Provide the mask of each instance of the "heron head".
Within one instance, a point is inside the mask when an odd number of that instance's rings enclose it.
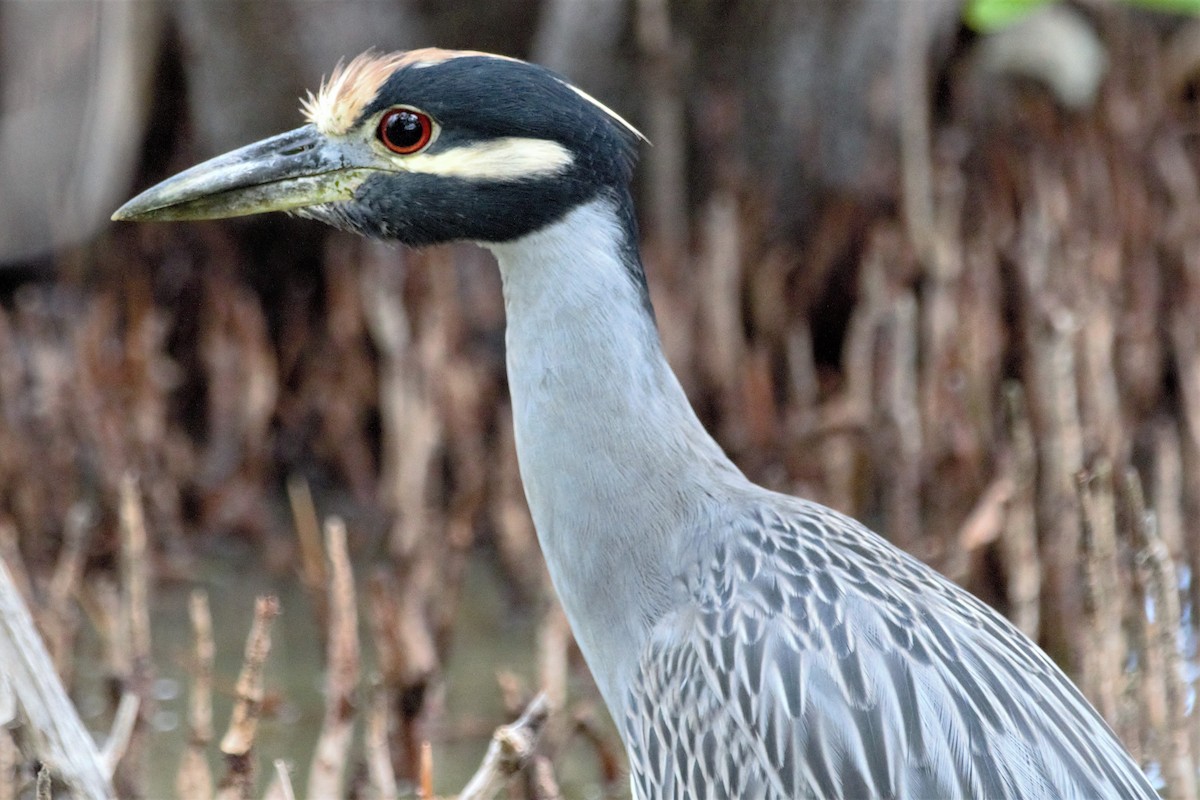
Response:
[[[308,124],[204,162],[142,192],[113,214],[115,220],[197,220],[286,211],[368,235],[416,246],[461,240],[491,243],[513,240],[555,221],[572,209],[606,191],[624,190],[629,181],[639,133],[612,110],[545,68],[514,59],[475,52],[426,49],[385,55],[366,53],[339,67],[301,104]]]

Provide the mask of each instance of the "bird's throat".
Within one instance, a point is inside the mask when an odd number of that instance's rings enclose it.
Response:
[[[600,200],[578,207],[557,223],[514,242],[492,246],[502,271],[507,318],[507,358],[518,456],[527,499],[555,587],[611,711],[622,701],[614,693],[640,650],[651,625],[672,606],[672,584],[688,541],[687,531],[709,512],[700,506],[711,495],[706,484],[741,477],[699,423],[663,354],[640,275],[632,231],[613,201]]]

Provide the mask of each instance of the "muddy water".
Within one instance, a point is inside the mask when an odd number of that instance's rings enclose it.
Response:
[[[175,775],[187,737],[187,664],[192,644],[187,608],[189,594],[196,585],[208,590],[217,656],[214,677],[214,725],[218,741],[229,719],[233,691],[256,596],[269,593],[279,596],[282,611],[273,628],[272,648],[266,671],[267,693],[278,701],[260,726],[257,742],[260,792],[271,775],[273,760],[281,757],[293,766],[293,782],[302,798],[310,761],[323,714],[322,673],[323,656],[308,598],[297,578],[270,575],[252,548],[227,542],[197,558],[194,581],[157,586],[152,607],[153,642],[157,674],[155,689],[157,700],[150,756],[150,798],[172,798]],[[478,556],[470,567],[445,686],[445,714],[431,731],[437,792],[449,794],[459,791],[478,766],[494,726],[506,721],[495,678],[496,670],[510,670],[532,684],[536,619],[530,614],[514,610],[487,559]],[[573,746],[556,765],[565,798],[602,798],[594,756],[583,743]],[[88,725],[99,732],[107,729],[110,708],[98,671],[79,667],[79,706]],[[101,662],[96,641],[86,637],[81,645],[80,665]],[[586,675],[579,675],[571,689],[577,697],[595,693]],[[209,755],[215,777],[222,769],[215,743]],[[372,655],[364,644],[364,674],[370,674]],[[362,734],[356,731],[356,754]]]

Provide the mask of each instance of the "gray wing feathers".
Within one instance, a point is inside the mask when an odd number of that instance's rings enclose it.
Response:
[[[995,612],[849,519],[821,507],[787,499],[742,521],[685,576],[691,602],[659,625],[631,691],[625,724],[635,787],[641,800],[676,798],[1023,798],[1153,798],[1158,797],[1102,720],[1048,658]]]

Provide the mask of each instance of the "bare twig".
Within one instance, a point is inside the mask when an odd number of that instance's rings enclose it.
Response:
[[[295,794],[291,779],[290,769],[285,759],[274,759],[274,776],[264,795],[264,800],[295,800]],[[310,796],[315,798],[322,796],[312,792],[310,786]]]
[[[574,711],[575,730],[591,747],[596,754],[604,786],[613,788],[624,775],[623,756],[613,744],[608,736],[596,722],[593,708],[585,707]]]
[[[397,772],[407,777],[415,776],[419,758],[420,734],[418,730],[424,695],[437,664],[432,638],[425,617],[414,613],[405,613],[405,600],[401,598],[401,590],[393,575],[383,569],[372,574],[369,586],[369,609],[372,638],[378,654],[378,665],[384,682],[394,703],[395,710],[392,751],[396,756]]]
[[[19,761],[19,753],[16,745],[7,727],[7,720],[4,725],[0,726],[0,800],[14,800],[18,797],[17,772]]]
[[[1037,425],[1039,461],[1038,518],[1044,574],[1044,607],[1053,612],[1042,616],[1042,636],[1050,653],[1067,660],[1075,670],[1082,659],[1081,630],[1073,623],[1081,618],[1081,606],[1076,588],[1081,531],[1075,478],[1083,468],[1083,447],[1076,376],[1077,366],[1074,345],[1078,322],[1069,309],[1045,300],[1040,294],[1050,291],[1044,283],[1053,258],[1047,221],[1031,213],[1023,253],[1019,260],[1030,316],[1026,333],[1031,374],[1027,385],[1032,415]]]
[[[433,767],[432,748],[430,742],[422,741],[420,748],[418,779],[418,796],[423,800],[433,800],[434,796],[433,785]]]
[[[246,645],[243,666],[236,685],[235,702],[228,729],[219,746],[226,759],[226,773],[219,786],[217,796],[218,800],[236,800],[249,797],[253,787],[254,761],[251,753],[254,742],[264,694],[263,670],[271,645],[270,632],[272,623],[279,613],[279,601],[273,596],[263,596],[256,600],[254,618]]]
[[[1003,533],[1008,507],[1013,495],[1013,482],[1009,476],[1001,475],[990,483],[962,524],[957,535],[957,547],[964,553],[970,553],[980,548],[989,546],[999,540]]]
[[[136,480],[131,474],[126,474],[121,483],[120,512],[122,550],[122,581],[125,599],[124,613],[128,621],[129,645],[135,672],[149,667],[151,647],[149,612],[149,572],[147,558],[147,537],[142,504]],[[148,677],[148,673],[140,677]]]
[[[1167,779],[1167,797],[1171,800],[1196,798],[1196,778],[1192,760],[1190,739],[1185,714],[1186,694],[1182,659],[1178,644],[1181,617],[1177,578],[1173,561],[1157,531],[1155,519],[1146,509],[1140,480],[1131,468],[1125,474],[1122,494],[1128,521],[1138,548],[1136,571],[1148,602],[1153,609],[1152,616],[1142,621],[1146,628],[1145,655],[1153,658],[1160,668],[1160,689],[1164,706],[1165,726],[1161,729],[1164,772]]]
[[[23,739],[37,758],[56,772],[74,793],[89,800],[101,800],[114,796],[104,760],[79,717],[54,669],[50,656],[35,629],[32,617],[13,581],[5,563],[0,559],[0,673],[5,675],[15,697],[23,727]]]
[[[36,796],[37,800],[52,800],[52,780],[50,772],[46,765],[42,764],[38,770],[36,781]]]
[[[27,607],[33,606],[34,597],[27,570],[18,545],[18,533],[16,527],[9,520],[0,518],[0,559],[7,567],[11,582]]]
[[[373,691],[366,724],[365,744],[367,768],[371,783],[375,790],[377,800],[394,800],[398,795],[397,785],[388,745],[388,726],[392,702],[387,687],[381,683]]]
[[[137,479],[127,472],[122,478],[120,485],[119,517],[120,523],[122,600],[121,611],[122,626],[128,634],[129,672],[124,678],[126,691],[137,695],[139,713],[123,749],[120,770],[114,774],[114,781],[121,792],[136,793],[145,785],[147,769],[147,743],[145,737],[149,716],[153,711],[150,609],[150,568],[147,550],[147,536],[142,501]]]
[[[328,600],[326,594],[327,581],[325,560],[321,543],[320,523],[309,485],[303,477],[293,476],[288,479],[287,490],[294,525],[300,546],[302,580],[312,599],[319,629],[323,630],[327,627]]]
[[[64,530],[63,543],[49,588],[42,628],[57,669],[65,682],[70,683],[69,668],[72,662],[70,652],[75,630],[76,608],[71,601],[80,581],[88,536],[91,531],[91,514],[88,506],[78,502],[69,510]]]
[[[533,757],[530,767],[530,794],[534,800],[559,800],[561,794],[551,761],[545,756],[538,754]]]
[[[125,692],[121,698],[109,734],[102,751],[102,755],[110,775],[115,773],[116,768],[127,748],[137,720],[140,706],[140,698],[134,692]]]
[[[562,710],[566,704],[569,672],[568,658],[573,639],[565,614],[557,600],[551,600],[538,630],[537,652],[539,684],[554,711]]]
[[[1005,467],[1012,480],[1012,495],[1004,516],[1004,530],[1001,540],[1001,553],[1008,573],[1007,590],[1010,617],[1017,627],[1036,640],[1039,628],[1040,612],[1041,567],[1037,544],[1037,530],[1035,510],[1036,458],[1032,429],[1027,415],[1023,390],[1019,383],[1011,382],[1004,387],[1006,425],[1010,442]]]
[[[329,630],[327,640],[327,669],[325,689],[325,714],[309,776],[308,792],[311,797],[333,797],[341,795],[348,751],[353,730],[354,694],[358,681],[360,664],[356,599],[354,584],[347,548],[345,526],[339,519],[331,518],[325,525],[326,548],[330,564],[329,607]]]
[[[914,294],[905,291],[888,304],[878,330],[880,349],[884,356],[877,375],[877,406],[882,417],[881,424],[875,426],[883,443],[880,463],[886,474],[883,485],[887,537],[906,549],[928,557],[930,541],[922,541],[922,468],[921,457],[924,436],[918,401],[918,309]],[[965,571],[965,560],[959,551],[942,554],[960,564],[943,563],[943,569],[953,578],[960,579]]]
[[[207,593],[198,589],[193,591],[189,599],[189,611],[194,639],[194,650],[191,671],[192,677],[188,708],[189,740],[183,755],[176,781],[176,791],[181,800],[209,800],[212,796],[212,777],[206,753],[213,736],[212,719],[212,681],[215,650]]]
[[[1122,694],[1122,678],[1128,650],[1123,635],[1124,606],[1117,547],[1114,491],[1111,466],[1103,459],[1093,467],[1091,473],[1079,475],[1079,490],[1083,523],[1083,545],[1084,603],[1094,646],[1088,649],[1082,671],[1084,690],[1100,712],[1116,730],[1121,731],[1119,701]]]
[[[491,800],[515,773],[524,768],[534,754],[541,730],[549,716],[550,705],[545,695],[539,694],[530,704],[520,718],[510,725],[500,726],[495,732],[491,743],[478,770],[459,795],[459,800]]]

